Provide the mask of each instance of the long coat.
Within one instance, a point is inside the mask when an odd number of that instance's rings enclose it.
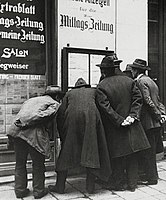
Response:
[[[138,86],[141,91],[143,98],[143,103],[144,101],[141,111],[141,115],[140,117],[144,130],[149,130],[149,129],[161,127],[160,118],[161,120],[161,114],[165,114],[165,108],[163,104],[161,102],[159,96],[159,90],[157,85],[156,84],[149,76],[142,74],[137,80],[137,84]]]
[[[82,87],[80,88],[75,88],[67,92],[59,109],[57,117],[57,125],[62,143],[62,146],[58,160],[57,159],[56,171],[67,170],[79,166],[87,167],[91,168],[91,172],[103,180],[107,181],[111,174],[111,170],[108,150],[106,141],[105,134],[100,115],[95,103],[95,89],[91,88]]]
[[[109,77],[104,79],[98,84],[96,92],[97,94],[97,102],[99,106],[101,113],[106,134],[109,151],[112,158],[117,157],[125,156],[130,154],[150,147],[149,143],[146,136],[142,126],[141,125],[139,119],[140,111],[142,104],[142,96],[140,90],[136,86],[135,82],[130,78],[127,77],[127,76],[116,75]],[[127,127],[122,127],[121,124],[128,115],[135,118],[135,122],[131,125]]]
[[[48,124],[55,116],[59,107],[59,103],[51,98],[50,96],[46,95],[44,96],[43,96],[31,98],[29,100],[25,101],[11,126],[10,127],[7,133],[7,135],[12,137],[14,138],[18,137],[24,140],[25,141],[39,152],[48,158],[51,156],[51,152],[49,136]]]

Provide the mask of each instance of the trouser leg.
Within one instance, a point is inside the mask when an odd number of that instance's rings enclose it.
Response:
[[[144,159],[142,155],[143,155],[145,150],[141,151],[138,153],[138,180],[141,181],[146,181],[147,179],[145,171],[145,164]]]
[[[124,171],[126,163],[125,163],[126,161],[124,157],[117,157],[119,158],[114,158],[111,160],[112,166],[112,171],[113,169],[112,175],[110,179],[111,186],[112,185],[116,186],[115,187],[120,189],[125,183],[126,178],[125,175],[125,171]]]
[[[16,162],[15,171],[15,192],[16,194],[20,194],[20,193],[24,192],[27,187],[28,180],[27,179],[27,174],[26,165],[28,153],[28,148],[27,143],[23,140],[19,138],[15,138],[14,141],[14,146]]]
[[[65,184],[67,176],[68,171],[66,170],[62,171],[58,171],[57,174],[56,186],[58,191],[62,193],[64,193],[65,188]]]
[[[126,166],[127,178],[128,186],[131,188],[136,188],[138,179],[138,164],[137,153],[134,153],[128,156],[126,156]]]
[[[33,192],[37,194],[38,194],[42,193],[45,189],[45,166],[44,161],[45,163],[45,156],[37,151],[37,150],[29,145],[29,151],[31,156],[32,162],[32,167],[33,183]]]
[[[144,151],[144,157],[145,167],[145,171],[147,178],[148,181],[154,181],[158,179],[157,165],[156,162],[156,147],[155,134],[153,130],[147,132],[147,137],[151,146],[152,147]]]
[[[93,193],[95,188],[95,176],[91,173],[91,169],[89,168],[87,168],[86,171],[87,171],[86,184],[86,189],[88,193]]]
[[[54,185],[49,185],[48,188],[50,192],[54,192],[58,193],[63,194],[65,189],[65,184],[67,176],[68,171],[66,170],[62,170],[64,171],[57,171],[57,177],[56,184]]]

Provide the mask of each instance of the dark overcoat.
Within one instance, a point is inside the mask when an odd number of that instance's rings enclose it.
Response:
[[[96,92],[97,102],[99,106],[101,113],[106,134],[107,141],[110,154],[111,158],[125,156],[130,154],[150,147],[149,143],[146,136],[142,126],[139,120],[140,111],[142,104],[142,96],[140,91],[133,80],[127,76],[116,75],[109,77],[104,79],[98,84]],[[135,122],[131,125],[127,127],[122,127],[121,124],[128,115],[132,117],[136,118]]]
[[[165,108],[163,104],[161,102],[159,96],[159,90],[157,85],[156,84],[149,76],[142,74],[137,80],[137,85],[141,91],[143,98],[143,103],[144,101],[141,111],[141,117],[140,117],[144,130],[149,130],[149,129],[161,127],[161,123],[160,122],[162,113],[163,114],[165,114]]]
[[[108,150],[106,141],[105,134],[100,115],[95,103],[95,89],[91,88],[82,87],[73,89],[67,92],[59,109],[57,117],[57,125],[60,136],[62,142],[62,146],[58,160],[57,159],[56,171],[66,170],[80,166],[87,167],[91,168],[92,172],[97,176],[103,180],[107,181],[111,174],[111,170]]]

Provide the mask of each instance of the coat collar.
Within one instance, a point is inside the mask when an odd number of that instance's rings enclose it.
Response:
[[[144,74],[142,74],[142,73],[138,75],[135,79],[135,81],[138,81]]]

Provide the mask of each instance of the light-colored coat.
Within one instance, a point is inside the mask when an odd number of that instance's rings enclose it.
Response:
[[[49,137],[48,126],[49,123],[55,116],[59,107],[59,103],[51,98],[50,96],[46,95],[45,96],[35,97],[25,101],[16,117],[7,134],[9,136],[11,136],[15,138],[18,137],[24,140],[30,145],[36,149],[39,152],[47,157],[50,157],[51,153]]]
[[[149,76],[145,75],[142,74],[137,80],[137,84],[139,88],[141,91],[143,98],[143,105],[141,111],[141,121],[143,126],[145,130],[149,130],[149,129],[161,127],[161,123],[160,122],[161,118],[161,114],[165,114],[165,108],[163,104],[161,102],[159,96],[159,90],[157,85]]]

